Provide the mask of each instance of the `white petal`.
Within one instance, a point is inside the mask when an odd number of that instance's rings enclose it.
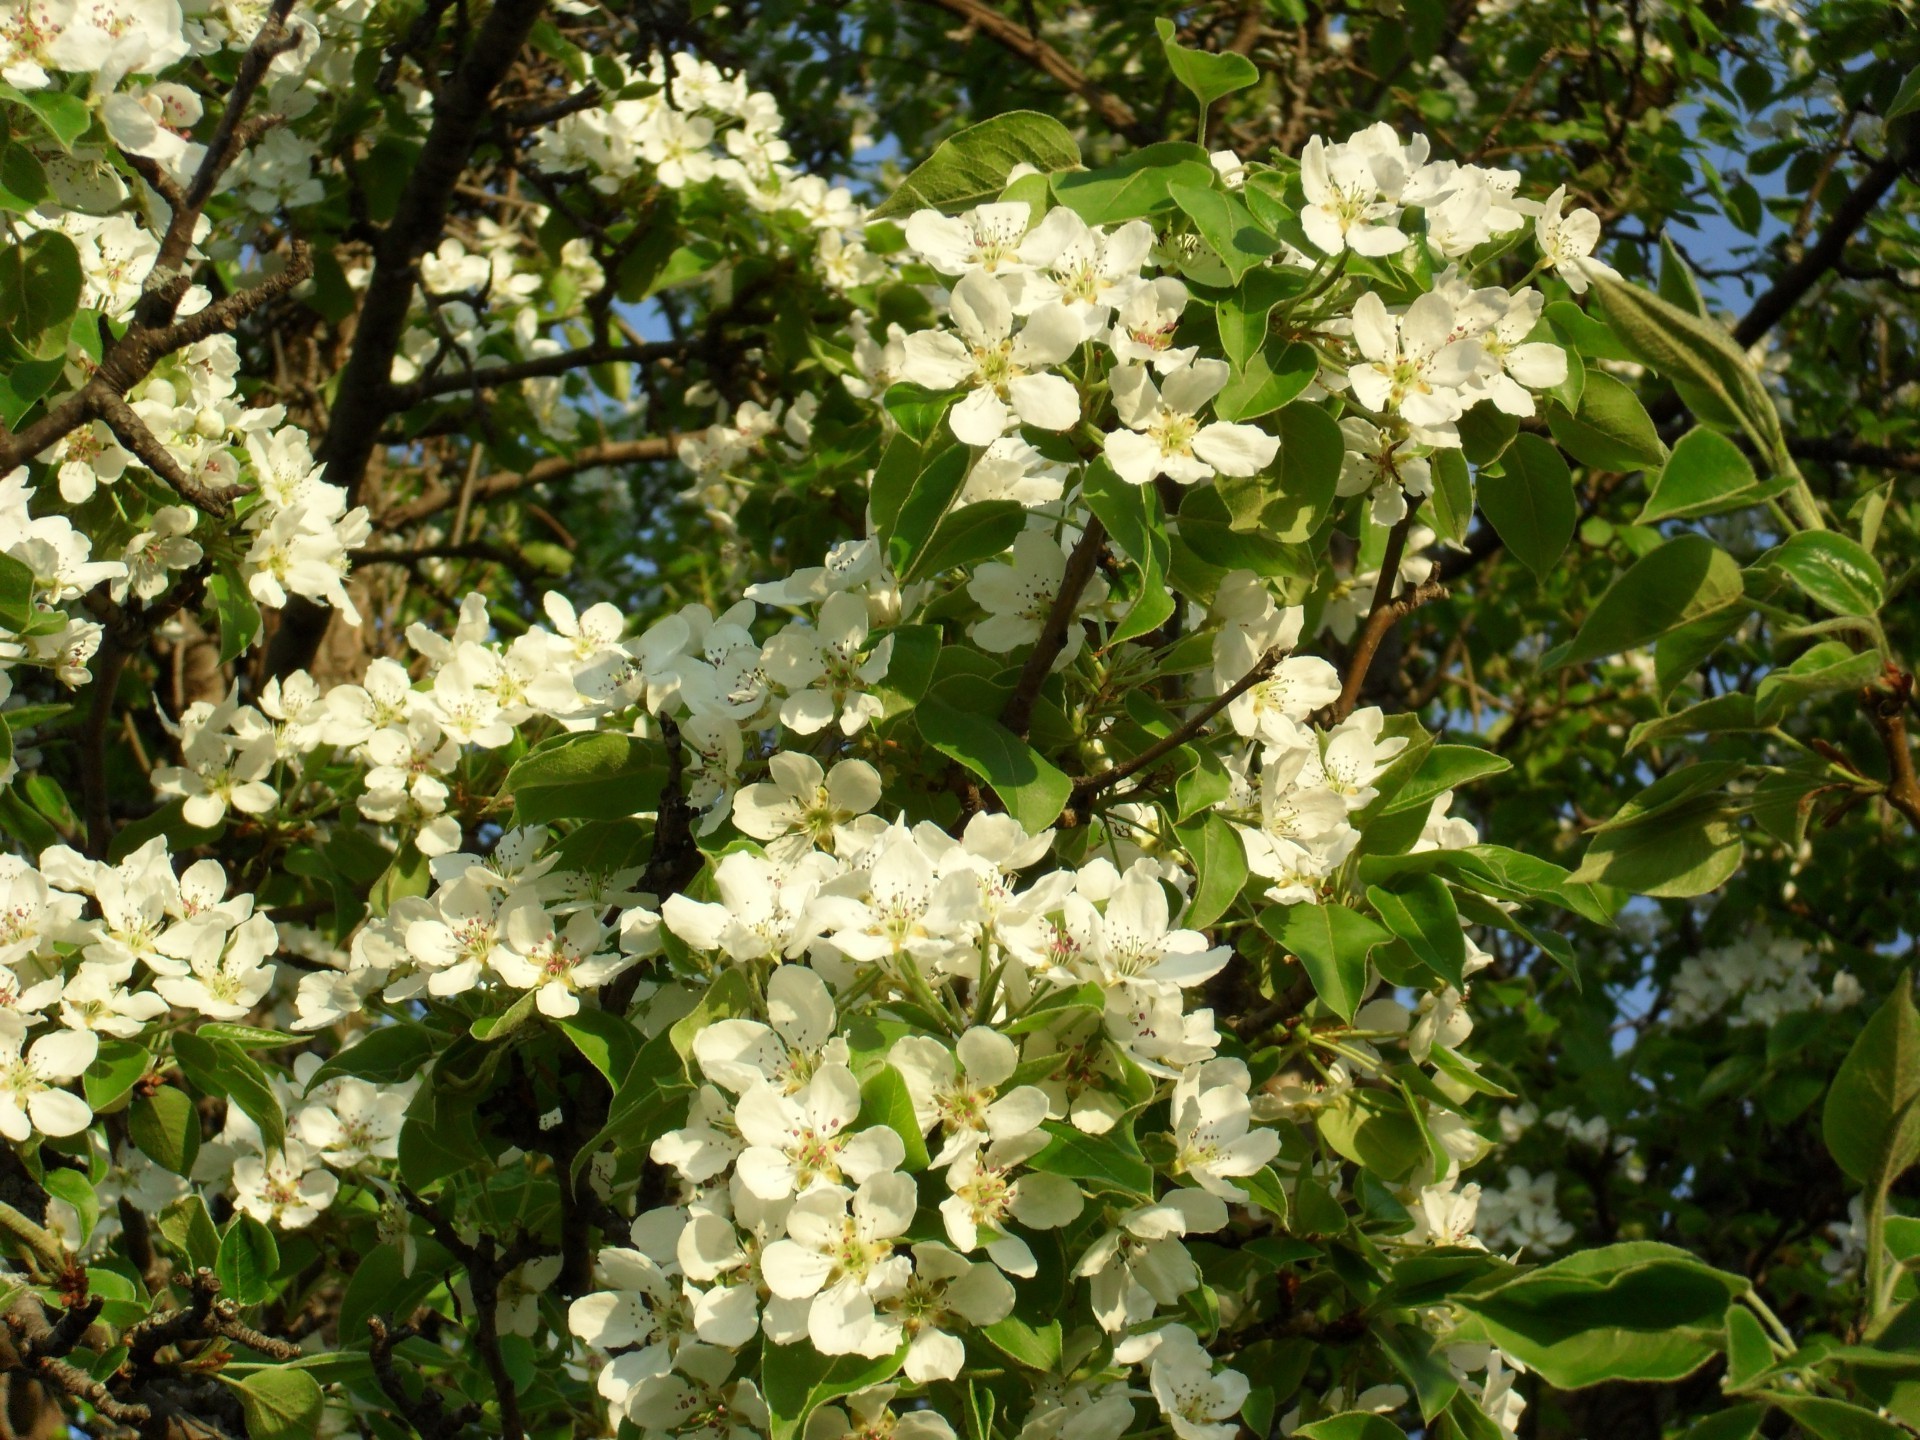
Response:
[[[1249,424],[1216,422],[1202,428],[1195,436],[1192,447],[1195,455],[1221,474],[1232,476],[1249,476],[1257,474],[1271,464],[1278,450],[1278,439]]]
[[[1080,414],[1080,397],[1074,385],[1063,376],[1051,374],[1029,374],[1015,377],[1008,384],[1009,396],[1014,409],[1025,423],[1047,430],[1062,431],[1069,429],[1078,421]]]

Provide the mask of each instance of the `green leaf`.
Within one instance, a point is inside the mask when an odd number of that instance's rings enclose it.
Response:
[[[1877,613],[1886,600],[1886,579],[1880,564],[1856,541],[1829,531],[1806,531],[1796,534],[1761,558],[1757,567],[1783,573],[1807,596],[1836,615],[1870,617]]]
[[[1641,361],[1673,381],[1701,394],[1736,418],[1763,455],[1774,461],[1785,461],[1785,450],[1775,406],[1745,353],[1720,324],[1698,316],[1643,289],[1615,279],[1596,277],[1592,287],[1616,337]],[[1775,468],[1785,470],[1789,465],[1777,462]]]
[[[1594,835],[1581,864],[1571,877],[1573,883],[1603,884],[1650,897],[1684,898],[1707,893],[1724,883],[1738,867],[1744,851],[1736,814],[1721,796],[1697,795],[1649,820]]]
[[[1373,1333],[1392,1362],[1414,1392],[1423,1419],[1431,1421],[1447,1408],[1459,1392],[1459,1385],[1447,1363],[1437,1352],[1431,1336],[1416,1326],[1396,1326],[1383,1319],[1375,1319]]]
[[[1765,1405],[1750,1402],[1700,1419],[1684,1433],[1683,1440],[1753,1440],[1766,1414]]]
[[[1059,1365],[1062,1353],[1062,1337],[1060,1324],[1056,1321],[1040,1327],[1031,1326],[1013,1315],[1003,1320],[981,1327],[979,1333],[1000,1352],[1024,1367],[1045,1373],[1054,1372]]]
[[[1391,815],[1417,809],[1424,811],[1442,794],[1482,778],[1507,772],[1513,767],[1506,758],[1478,746],[1437,744],[1427,750],[1416,771],[1399,790],[1391,796],[1381,813]]]
[[[1913,1002],[1911,974],[1901,974],[1888,997],[1867,1022],[1847,1054],[1828,1093],[1822,1117],[1823,1135],[1828,1149],[1842,1170],[1871,1193],[1890,1183],[1920,1159],[1920,1016]]]
[[[1475,505],[1473,485],[1466,458],[1460,450],[1450,448],[1436,451],[1430,460],[1432,488],[1430,517],[1439,539],[1459,543],[1465,539]]]
[[[221,1238],[211,1219],[204,1200],[198,1194],[190,1194],[168,1206],[160,1215],[158,1225],[161,1236],[186,1258],[193,1268],[211,1268],[216,1264]]]
[[[114,1110],[147,1072],[152,1060],[146,1050],[128,1041],[109,1038],[100,1042],[96,1057],[83,1076],[83,1090],[89,1106],[96,1114]],[[0,722],[0,734],[5,732],[5,724]],[[4,741],[0,741],[0,754],[4,753]]]
[[[275,1292],[274,1280],[280,1265],[278,1249],[273,1235],[266,1225],[242,1213],[232,1220],[221,1242],[215,1267],[224,1297],[243,1305],[258,1305],[270,1299]]]
[[[1613,1380],[1674,1381],[1691,1374],[1719,1351],[1727,1303],[1750,1288],[1745,1278],[1714,1269],[1678,1248],[1650,1242],[1628,1242],[1583,1251],[1487,1289],[1456,1294],[1453,1301],[1472,1318],[1465,1329],[1476,1328],[1559,1389],[1573,1389]]]
[[[35,585],[33,569],[9,554],[0,553],[0,625],[17,633],[27,632],[33,622],[35,611],[33,600]]]
[[[0,248],[0,326],[29,348],[43,333],[57,329],[63,351],[67,329],[79,304],[83,280],[78,252],[72,240],[60,232],[43,230],[34,232],[22,243]]]
[[[315,1073],[309,1083],[310,1090],[337,1076],[353,1076],[390,1085],[403,1084],[421,1075],[435,1054],[438,1043],[433,1032],[417,1024],[402,1021],[388,1024],[372,1030],[325,1062]]]
[[[1282,409],[1272,427],[1281,441],[1273,466],[1264,474],[1247,477],[1216,477],[1215,490],[1231,511],[1233,528],[1290,544],[1305,542],[1324,522],[1333,505],[1344,458],[1344,440],[1336,422],[1318,405],[1299,401]]]
[[[228,664],[252,647],[262,628],[262,613],[245,584],[234,574],[219,570],[207,580],[207,592],[214,606],[220,638],[220,664]]]
[[[236,1379],[222,1374],[221,1379],[236,1392],[245,1418],[249,1440],[307,1440],[319,1433],[324,1401],[319,1383],[306,1370],[278,1365]]]
[[[49,1195],[64,1202],[74,1210],[79,1221],[80,1239],[83,1246],[91,1236],[99,1218],[101,1206],[99,1194],[88,1175],[84,1171],[61,1168],[47,1171],[42,1184]]]
[[[1769,1393],[1768,1398],[1775,1407],[1783,1411],[1814,1440],[1912,1440],[1910,1431],[1866,1409],[1840,1400],[1814,1396],[1792,1396]]]
[[[665,776],[665,757],[658,744],[615,732],[594,732],[569,736],[529,753],[513,765],[502,788],[513,797],[517,824],[538,825],[561,819],[617,819],[656,809]]]
[[[1086,1182],[1093,1187],[1147,1199],[1155,1193],[1154,1170],[1132,1138],[1130,1125],[1119,1125],[1100,1135],[1088,1134],[1067,1123],[1046,1120],[1042,1126],[1051,1138],[1046,1146],[1027,1163],[1033,1170]]]
[[[1302,963],[1320,999],[1341,1018],[1350,1021],[1368,985],[1368,956],[1374,947],[1392,938],[1389,931],[1373,920],[1339,904],[1302,905],[1267,908],[1259,917],[1260,926]]]
[[[922,208],[956,211],[997,198],[1017,164],[1030,164],[1043,173],[1075,169],[1082,162],[1077,144],[1068,129],[1052,117],[1032,111],[1013,111],[966,128],[943,141],[927,159],[910,173],[897,192],[869,214],[872,220],[909,215]]]
[[[1177,206],[1193,221],[1199,233],[1224,264],[1233,283],[1238,284],[1246,272],[1281,249],[1281,242],[1261,228],[1244,201],[1235,195],[1207,186],[1172,184],[1168,191]]]
[[[597,1069],[612,1087],[617,1087],[630,1068],[639,1049],[640,1037],[637,1031],[622,1017],[605,1010],[583,1006],[575,1015],[560,1019],[555,1022],[584,1058]]]
[[[1840,691],[1853,691],[1873,683],[1882,671],[1882,661],[1877,652],[1870,650],[1855,652],[1843,641],[1832,640],[1817,644],[1786,666],[1773,670],[1762,678],[1753,695],[1757,723],[1763,727],[1778,722],[1794,704],[1813,696]]]
[[[1775,1356],[1765,1329],[1749,1306],[1737,1303],[1728,1307],[1725,1318],[1728,1363],[1724,1386],[1726,1390],[1736,1392],[1747,1388],[1773,1365]]]
[[[1594,469],[1626,472],[1663,466],[1668,454],[1649,415],[1631,390],[1615,378],[1596,371],[1589,373],[1578,412],[1571,415],[1556,403],[1548,405],[1547,420],[1556,443],[1582,463]]]
[[[1601,658],[1642,646],[1680,627],[1742,604],[1743,584],[1738,563],[1703,536],[1688,534],[1676,538],[1645,554],[1615,580],[1588,615],[1571,644],[1556,660],[1562,667]]]
[[[967,446],[955,444],[936,450],[916,472],[886,532],[889,557],[898,571],[914,564],[938,526],[948,516],[965,485],[971,454]]]
[[[1884,114],[1885,120],[1893,120],[1920,109],[1920,66],[1907,74]]]
[[[1746,456],[1719,432],[1701,427],[1690,431],[1676,443],[1664,467],[1653,481],[1648,498],[1635,523],[1645,525],[1672,518],[1693,518],[1742,508],[1763,502],[1791,487],[1791,475],[1761,483]]]
[[[23,106],[39,120],[49,136],[64,149],[70,149],[72,142],[86,133],[92,123],[92,114],[85,101],[76,95],[52,89],[23,93],[11,85],[0,83],[0,100]]]
[[[1175,208],[1170,192],[1171,185],[1208,186],[1215,178],[1204,147],[1182,142],[1163,142],[1138,149],[1097,170],[1056,173],[1050,182],[1056,199],[1091,225],[1112,225]]]
[[[303,1043],[308,1038],[273,1029],[227,1022],[213,1022],[201,1025],[197,1031],[203,1039],[227,1041],[244,1049],[272,1049]]]
[[[1637,724],[1629,734],[1626,748],[1629,753],[1643,746],[1678,735],[1739,733],[1767,728],[1757,716],[1754,697],[1743,692],[1733,691],[1681,710],[1673,714]]]
[[[682,1017],[668,1029],[667,1038],[683,1062],[691,1063],[694,1043],[698,1033],[719,1020],[738,1018],[754,1018],[757,1006],[753,990],[739,969],[729,968],[721,973],[692,1011]]]
[[[769,1343],[763,1348],[761,1376],[763,1394],[771,1415],[770,1440],[794,1440],[802,1433],[807,1419],[821,1404],[884,1382],[898,1372],[905,1355],[905,1343],[897,1352],[875,1359],[855,1355],[824,1357],[806,1343],[777,1345]]]
[[[1037,834],[1055,821],[1072,793],[1072,781],[996,720],[967,713],[929,696],[915,710],[916,723],[926,742],[989,784],[1010,813],[1029,833]]]
[[[489,1043],[498,1043],[506,1040],[530,1021],[534,1016],[537,990],[527,990],[503,1010],[479,1016],[472,1021],[468,1031],[474,1039]]]
[[[128,1109],[129,1136],[141,1152],[168,1171],[184,1176],[190,1173],[200,1148],[201,1136],[199,1117],[193,1102],[185,1092],[172,1086],[161,1086],[150,1095],[136,1097]]]
[[[1311,347],[1275,336],[1270,338],[1235,373],[1213,403],[1219,419],[1236,422],[1252,420],[1271,413],[1297,398],[1314,379],[1319,362]]]
[[[0,210],[23,215],[49,195],[44,170],[32,152],[23,145],[0,144]]]
[[[1481,470],[1478,491],[1479,507],[1505,545],[1536,577],[1544,579],[1559,561],[1573,535],[1578,510],[1569,469],[1555,446],[1530,432],[1517,434],[1496,468]]]
[[[916,1173],[927,1168],[930,1161],[924,1134],[916,1117],[910,1093],[900,1072],[890,1064],[883,1064],[861,1083],[860,1120],[863,1126],[882,1125],[895,1131],[901,1138],[906,1152],[901,1168]]]
[[[899,428],[902,435],[915,446],[925,447],[932,441],[953,405],[968,392],[961,389],[936,390],[911,382],[902,381],[891,385],[882,395],[882,403]],[[876,486],[881,483],[876,475]],[[932,459],[922,455],[921,460]]]
[[[1259,83],[1259,70],[1246,56],[1231,52],[1216,54],[1179,45],[1175,39],[1175,27],[1171,21],[1163,18],[1154,21],[1165,55],[1176,79],[1195,96],[1200,108],[1203,132],[1206,112],[1213,102],[1225,96]]]
[[[277,1096],[259,1064],[231,1041],[209,1040],[195,1033],[179,1032],[173,1038],[174,1056],[191,1082],[205,1094],[225,1098],[256,1124],[268,1151],[284,1147],[285,1119]]]
[[[1371,1412],[1350,1411],[1301,1426],[1291,1433],[1302,1440],[1406,1440],[1405,1432],[1382,1416]]]
[[[1196,823],[1176,826],[1176,833],[1192,861],[1196,877],[1192,896],[1181,924],[1189,929],[1205,929],[1227,911],[1245,884],[1249,873],[1243,844],[1237,831],[1218,813],[1210,813]]]
[[[1400,888],[1391,890],[1370,885],[1366,896],[1388,928],[1396,936],[1407,943],[1421,962],[1457,989],[1464,985],[1465,941],[1456,906],[1446,883],[1429,873],[1402,883]]]
[[[612,1143],[629,1153],[644,1153],[657,1137],[686,1119],[686,1097],[690,1090],[685,1063],[670,1030],[655,1036],[641,1047],[610,1102],[607,1120],[599,1133],[576,1154],[572,1169],[576,1179],[603,1144]]]
[[[910,582],[998,556],[1008,549],[1027,523],[1027,508],[1015,500],[988,500],[966,505],[946,515],[918,554],[912,558],[901,574],[902,582]]]

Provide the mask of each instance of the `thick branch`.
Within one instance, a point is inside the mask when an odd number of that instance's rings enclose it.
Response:
[[[343,370],[322,451],[330,481],[347,489],[350,504],[356,503],[382,422],[393,407],[390,375],[417,283],[417,258],[439,242],[452,194],[478,140],[494,92],[515,59],[542,10],[542,0],[495,0],[461,65],[435,95],[433,122],[394,217],[376,241],[374,270],[356,324],[353,346]]]
[[[1098,517],[1090,517],[1087,527],[1067,561],[1060,587],[1034,647],[1000,716],[1001,723],[1022,739],[1026,739],[1039,693],[1062,650],[1082,596],[1103,551],[1107,532]]]
[[[1733,337],[1743,347],[1752,345],[1768,332],[1829,271],[1837,265],[1850,239],[1900,177],[1905,165],[1904,157],[1893,151],[1872,165],[1837,207],[1819,238],[1797,261],[1787,267],[1734,328]]]
[[[1123,99],[1099,86],[1044,40],[1022,25],[978,0],[919,0],[923,4],[935,5],[957,16],[1019,58],[1036,67],[1084,101],[1107,127],[1141,146],[1163,139],[1150,124],[1143,122]]]

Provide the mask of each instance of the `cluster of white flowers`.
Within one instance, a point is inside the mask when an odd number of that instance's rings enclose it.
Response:
[[[1491,1249],[1509,1252],[1525,1250],[1538,1254],[1559,1248],[1575,1238],[1575,1228],[1561,1216],[1556,1201],[1557,1177],[1549,1171],[1536,1176],[1521,1166],[1512,1166],[1507,1169],[1504,1188],[1482,1188],[1478,1198],[1480,1235]]]
[[[1761,931],[1727,945],[1684,959],[1671,981],[1666,1023],[1673,1026],[1691,1026],[1724,1016],[1728,1024],[1769,1026],[1785,1016],[1816,1010],[1838,1011],[1856,1004],[1864,994],[1858,980],[1845,969],[1835,972],[1825,992],[1820,987],[1821,958],[1806,942]]]
[[[615,197],[712,184],[756,210],[802,216],[827,283],[850,294],[914,267],[939,321],[915,332],[857,317],[847,393],[874,402],[896,380],[958,395],[941,424],[969,453],[955,504],[1013,501],[1030,513],[1001,556],[902,584],[879,534],[853,540],[721,611],[693,603],[638,628],[618,608],[545,597],[545,622],[503,642],[472,594],[448,634],[410,628],[411,660],[375,659],[359,682],[325,689],[304,673],[188,708],[153,783],[189,827],[359,824],[382,853],[426,859],[422,892],[394,896],[285,994],[275,957],[294,944],[212,860],[179,873],[160,839],[109,865],[60,846],[0,868],[0,1134],[71,1137],[94,1119],[76,1083],[107,1038],[132,1042],[181,1013],[222,1023],[276,1016],[302,1032],[365,1024],[379,1008],[455,1002],[488,1023],[574,1019],[606,987],[639,968],[650,1036],[691,1014],[686,1113],[649,1148],[680,1189],[596,1257],[597,1286],[567,1313],[613,1416],[650,1435],[759,1432],[768,1408],[737,1358],[761,1339],[833,1356],[902,1357],[912,1385],[959,1377],[969,1332],[1006,1321],[1055,1249],[1089,1299],[1102,1364],[1040,1389],[1022,1421],[1022,1440],[1120,1440],[1148,1398],[1180,1440],[1231,1440],[1252,1378],[1216,1365],[1184,1305],[1203,1278],[1188,1241],[1256,1220],[1302,1175],[1339,1194],[1340,1162],[1285,1152],[1284,1137],[1349,1104],[1403,1061],[1434,1072],[1411,1106],[1445,1171],[1401,1187],[1411,1224],[1392,1244],[1550,1247],[1571,1237],[1546,1188],[1516,1168],[1503,1192],[1461,1182],[1489,1147],[1463,1114],[1474,1076],[1464,984],[1362,1000],[1353,1024],[1261,1075],[1222,1034],[1202,990],[1234,957],[1195,923],[1193,869],[1161,810],[1119,797],[1084,846],[991,812],[948,828],[884,811],[899,627],[947,619],[996,657],[1039,642],[1091,523],[1079,489],[1099,465],[1134,487],[1250,479],[1274,465],[1281,442],[1260,425],[1222,418],[1233,367],[1176,342],[1192,294],[1144,220],[1109,227],[1017,200],[909,218],[902,262],[868,253],[864,215],[845,190],[792,170],[772,97],[680,54],[622,68],[622,86],[539,134],[530,161]],[[1179,619],[1210,646],[1214,695],[1265,668],[1230,704],[1225,820],[1270,906],[1326,902],[1362,838],[1355,821],[1406,741],[1376,707],[1330,722],[1343,686],[1332,664],[1298,653],[1306,612],[1253,570],[1232,569]],[[1363,289],[1312,322],[1321,390],[1347,407],[1342,495],[1369,495],[1376,523],[1403,520],[1475,404],[1523,417],[1568,373],[1563,350],[1539,339],[1540,293],[1475,286],[1456,264],[1405,308]],[[261,606],[305,595],[359,621],[344,580],[372,528],[278,407],[245,404],[233,339],[217,335],[168,358],[127,396],[136,416],[196,485],[240,497],[244,584]],[[1519,199],[1515,173],[1438,163],[1380,125],[1303,157],[1304,235],[1322,254],[1275,257],[1315,273],[1405,250],[1417,210],[1433,252],[1452,262],[1534,220],[1545,266],[1585,288],[1593,217]],[[540,824],[504,830],[457,803],[463,778],[510,746],[564,745],[589,731],[676,747],[676,778],[714,855],[691,893],[647,894],[636,868],[579,869]],[[193,92],[147,75],[248,38],[245,12],[184,18],[174,0],[31,0],[0,33],[0,76],[34,90],[59,70],[93,71],[110,135],[179,178],[198,165]],[[237,1099],[185,1178],[281,1230],[311,1226],[343,1184],[392,1163],[413,1087],[325,1077],[310,1054],[266,1083],[287,1124],[272,1142]],[[485,222],[420,259],[421,296],[390,378],[556,353],[573,303],[605,283],[582,240],[566,247],[557,286]],[[206,558],[190,507],[158,506],[108,560],[63,516],[35,516],[25,469],[0,482],[0,545],[31,576],[29,627],[0,634],[0,667],[36,662],[79,684],[102,630],[62,608],[101,583],[146,600]],[[821,399],[741,404],[679,448],[716,517],[751,460],[805,455]],[[145,285],[159,245],[129,212],[101,217],[74,203],[28,221],[75,244],[91,309],[122,320]],[[270,137],[228,176],[242,203],[261,212],[320,199],[324,165],[307,140]],[[98,422],[43,453],[66,507],[84,506],[142,463]],[[1105,577],[1079,585],[1055,670],[1127,657]],[[1125,1187],[1090,1188],[1059,1154],[1119,1135],[1152,1106],[1166,1126]],[[821,1414],[859,1433],[951,1440],[950,1424],[876,1386]],[[1448,1356],[1509,1435],[1522,1406],[1498,1350]],[[290,98],[338,62],[311,26],[274,72]],[[527,1334],[549,1260],[520,1270],[497,1323]],[[1415,849],[1462,849],[1478,838],[1437,796]],[[341,820],[311,770],[319,757],[354,770]],[[1318,1397],[1315,1412],[1405,1404],[1387,1388]],[[554,380],[533,401],[562,437],[574,421]],[[129,1151],[124,1193],[169,1192]],[[1213,167],[1237,188],[1250,171],[1223,151]],[[1467,976],[1490,960],[1463,934]]]

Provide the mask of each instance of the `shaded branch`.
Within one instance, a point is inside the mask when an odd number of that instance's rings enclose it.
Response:
[[[318,457],[327,463],[329,481],[346,489],[349,507],[357,502],[383,420],[395,406],[390,374],[418,282],[417,260],[439,241],[453,192],[478,140],[494,92],[515,59],[543,8],[541,0],[495,0],[462,62],[434,97],[433,121],[392,221],[380,231],[374,246],[374,266],[356,324],[352,348],[341,374],[328,429]]]
[[[1906,161],[1903,155],[1893,151],[1872,165],[1838,206],[1816,242],[1788,267],[1733,328],[1733,338],[1743,347],[1751,346],[1769,331],[1830,270],[1838,264],[1848,242],[1904,171]]]
[[[1914,676],[1889,665],[1877,686],[1869,687],[1861,692],[1862,703],[1881,740],[1888,764],[1889,775],[1883,798],[1920,831],[1920,779],[1917,775],[1907,730],[1905,710],[1913,695]]]
[[[1348,717],[1356,706],[1368,672],[1379,646],[1398,620],[1425,604],[1445,597],[1448,593],[1445,586],[1433,581],[1426,581],[1385,604],[1379,604],[1376,591],[1376,604],[1369,616],[1353,654],[1340,696],[1331,708],[1330,717],[1336,723]]]
[[[1181,725],[1137,755],[1096,775],[1075,779],[1072,805],[1076,811],[1095,795],[1149,768],[1167,755],[1193,739],[1220,713],[1234,701],[1267,678],[1288,652],[1277,645],[1264,653],[1239,680],[1205,705]]]
[[[581,368],[610,363],[646,363],[683,356],[689,347],[675,342],[658,342],[639,345],[594,345],[520,361],[475,367],[468,373],[435,375],[387,390],[388,412],[406,409],[425,400],[462,391],[477,391],[523,380],[559,376]]]
[[[1163,139],[1154,126],[1141,120],[1124,100],[1097,84],[1033,31],[978,0],[918,0],[922,4],[944,9],[1044,73],[1084,101],[1106,126],[1140,146]]]
[[[1040,691],[1066,643],[1069,626],[1086,587],[1098,564],[1108,534],[1098,516],[1090,516],[1084,533],[1067,560],[1060,587],[1033,648],[999,717],[1001,723],[1024,741],[1028,733],[1032,715]]]
[[[666,459],[676,453],[677,435],[610,442],[567,455],[540,460],[522,472],[503,471],[477,478],[470,490],[470,502],[481,502],[536,485],[564,479],[590,469]],[[378,519],[379,529],[393,530],[414,524],[450,507],[460,498],[454,487],[437,485],[420,496],[391,508]]]

